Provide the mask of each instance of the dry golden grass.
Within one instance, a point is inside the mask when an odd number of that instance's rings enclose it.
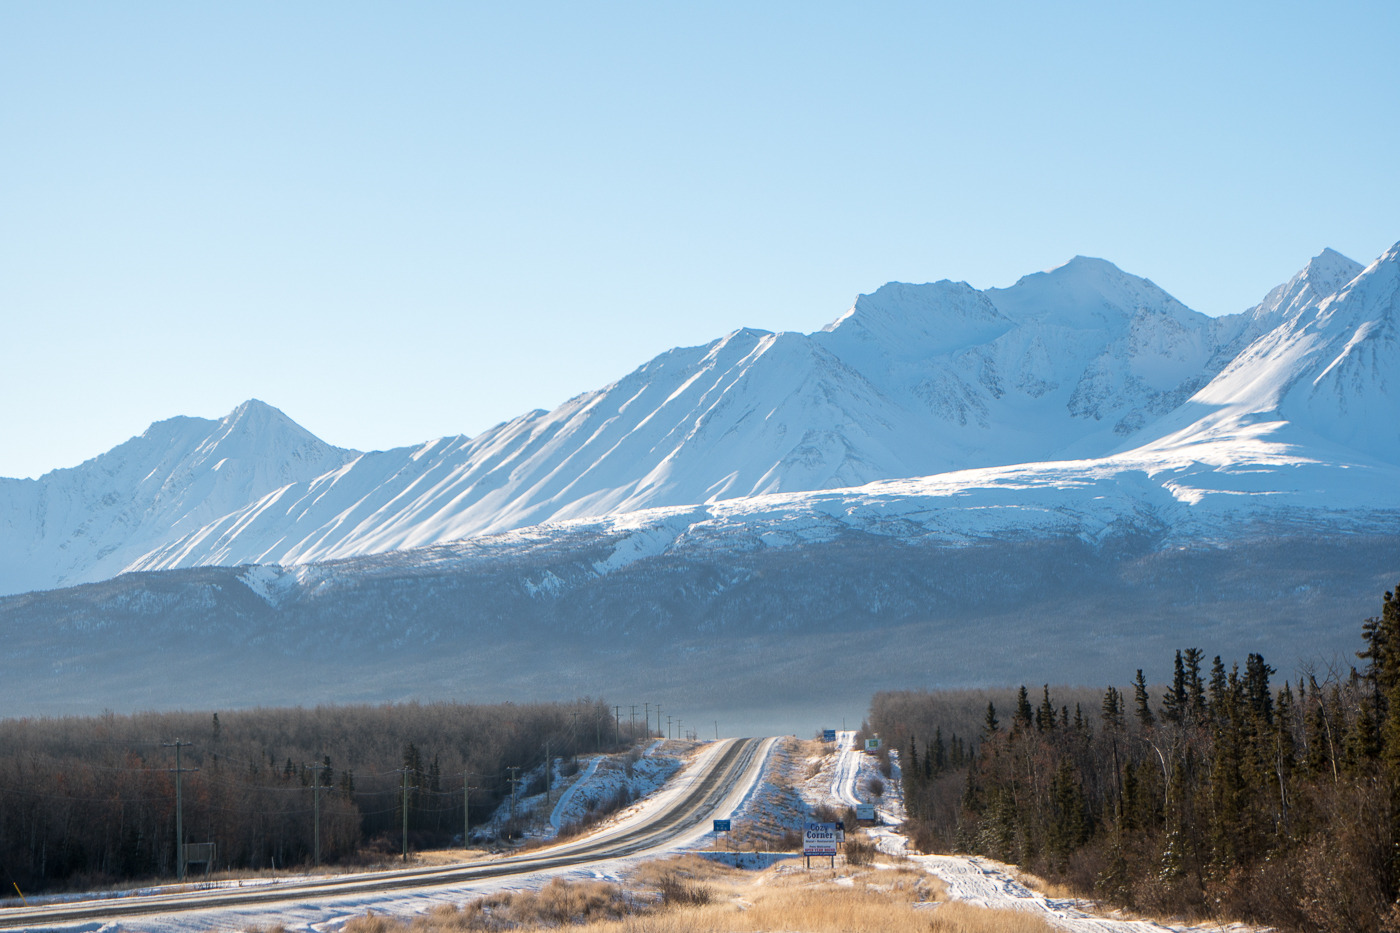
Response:
[[[1025,886],[1050,898],[1061,899],[1075,899],[1079,897],[1069,886],[1060,883],[1048,881],[1036,875],[1014,867],[1010,873],[1013,878]]]
[[[489,859],[494,855],[490,850],[475,848],[470,849],[454,848],[455,849],[427,850],[419,852],[410,852],[410,863],[414,865],[431,867],[469,861],[476,861]]]
[[[643,864],[634,871],[627,888],[599,882],[570,883],[557,879],[539,891],[514,892],[486,897],[460,908],[444,907],[405,923],[378,914],[355,919],[345,927],[345,933],[466,933],[470,931],[512,931],[532,933],[563,928],[591,933],[913,933],[1051,933],[1052,928],[1037,915],[1008,911],[993,911],[958,903],[939,903],[946,895],[941,882],[927,874],[906,866],[807,872],[783,866],[756,874],[732,869],[692,856]]]

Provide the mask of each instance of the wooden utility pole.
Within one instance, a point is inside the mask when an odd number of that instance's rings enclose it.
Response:
[[[404,768],[403,773],[403,862],[409,863],[409,768]]]
[[[313,777],[313,801],[314,823],[314,864],[319,867],[321,863],[321,838],[320,831],[319,798],[320,785],[319,780],[323,764],[304,765],[303,768],[311,768]]]
[[[615,746],[620,744],[620,706],[615,706]]]
[[[667,725],[666,736],[669,741],[671,734],[672,717],[668,715],[667,718]]]
[[[186,867],[184,855],[184,841],[182,819],[182,774],[188,772],[197,772],[199,768],[185,769],[181,767],[181,749],[194,743],[184,743],[178,737],[175,743],[162,743],[164,747],[174,747],[176,751],[176,768],[167,770],[176,774],[176,828],[177,844],[176,849],[177,877],[180,882],[185,881]]]
[[[657,713],[658,733],[661,734],[661,726],[662,706],[659,702],[656,705]]]
[[[472,773],[464,771],[461,775],[464,781],[464,824],[463,843],[464,849],[469,847],[469,792],[473,789],[481,789],[469,786],[469,779]]]
[[[645,725],[644,731],[646,734],[648,739],[650,739],[650,703],[644,703]]]
[[[509,782],[511,785],[511,802],[510,817],[512,821],[515,820],[517,804],[517,793],[520,780],[517,775],[520,770],[520,767],[510,767],[506,769],[512,773]]]
[[[637,737],[635,727],[635,705],[630,706],[631,718],[631,723],[630,727],[631,737],[631,741],[635,744],[636,739]]]

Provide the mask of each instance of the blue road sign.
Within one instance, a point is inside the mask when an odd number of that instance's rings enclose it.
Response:
[[[825,729],[823,732],[823,742],[834,742],[836,739],[836,730],[832,729]]]
[[[731,831],[731,821],[728,819],[716,819],[713,821],[714,825],[714,832],[727,832]]]

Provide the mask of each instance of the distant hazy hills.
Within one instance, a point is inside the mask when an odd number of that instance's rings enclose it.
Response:
[[[687,536],[729,537],[768,547],[829,535],[835,526],[948,542],[1069,533],[1090,540],[1130,526],[1181,541],[1232,535],[1247,521],[1321,521],[1340,529],[1381,525],[1400,502],[1400,351],[1395,324],[1400,301],[1400,246],[1365,268],[1328,249],[1248,312],[1215,319],[1193,312],[1152,283],[1101,260],[1080,258],[1006,288],[977,291],[964,283],[890,284],[860,298],[844,316],[814,335],[741,329],[707,345],[668,351],[610,386],[575,397],[552,412],[532,411],[473,438],[448,436],[413,448],[364,453],[327,446],[272,406],[250,400],[219,421],[174,417],[89,462],[32,480],[0,479],[0,593],[15,593],[103,580],[126,571],[243,564],[296,565],[418,548],[569,520],[607,518],[632,543],[598,567],[663,552]]]

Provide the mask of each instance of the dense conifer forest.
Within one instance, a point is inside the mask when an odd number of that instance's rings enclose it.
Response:
[[[342,862],[398,852],[402,841],[404,772],[407,768],[409,837],[411,848],[449,845],[463,831],[463,773],[470,774],[472,822],[483,820],[509,795],[507,767],[530,769],[543,763],[547,742],[552,758],[614,747],[615,721],[611,707],[587,698],[573,703],[476,705],[450,703],[267,709],[0,720],[0,864],[5,888],[30,894],[57,888],[93,887],[133,879],[175,875],[175,750],[164,743],[193,743],[181,748],[182,777],[184,841],[217,843],[217,870],[309,865],[314,849],[314,788],[319,785],[322,861]]]
[[[1397,881],[1400,810],[1400,596],[1387,592],[1379,616],[1365,621],[1355,664],[1301,670],[1277,684],[1276,671],[1260,654],[1248,654],[1242,668],[1192,647],[1176,652],[1173,682],[1164,689],[1150,689],[1140,670],[1124,690],[1110,685],[1090,707],[1079,692],[1067,702],[1048,686],[1019,692],[1009,704],[986,703],[975,737],[959,707],[932,693],[879,694],[872,706],[870,726],[899,748],[910,828],[920,849],[954,849],[1013,862],[1117,906],[1163,915],[1240,919],[1288,929],[1354,933],[1400,930]]]

